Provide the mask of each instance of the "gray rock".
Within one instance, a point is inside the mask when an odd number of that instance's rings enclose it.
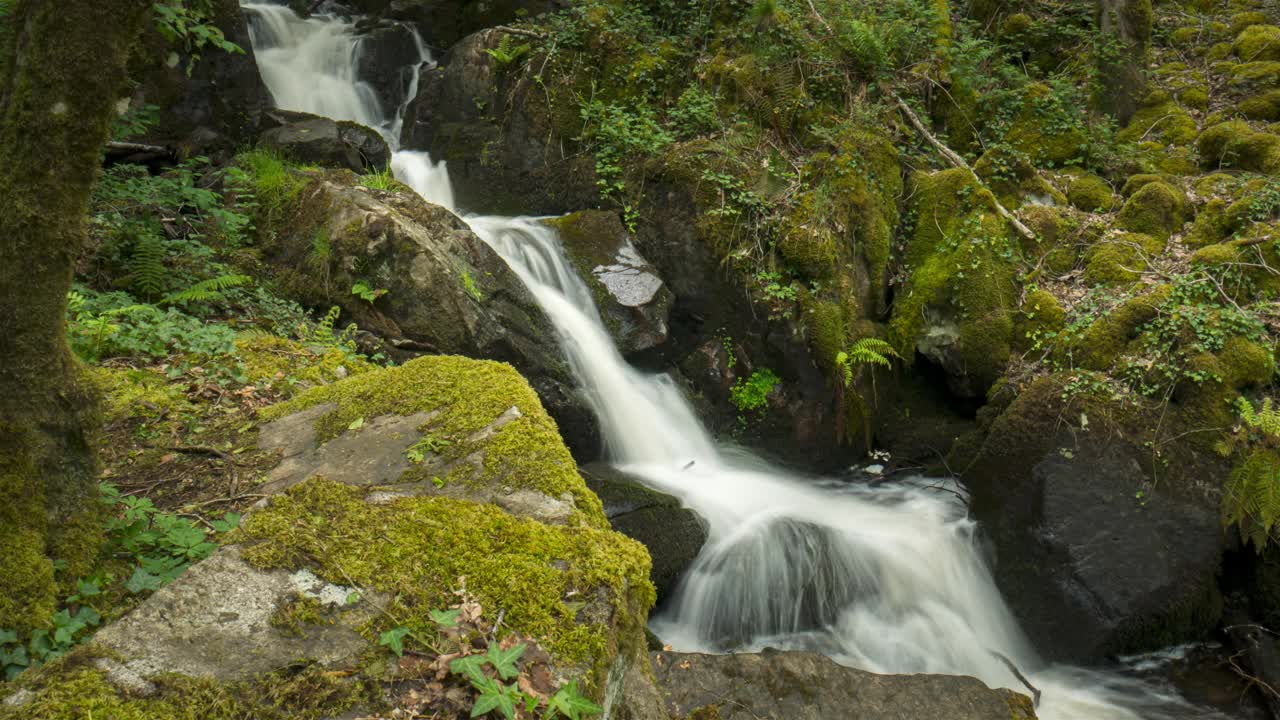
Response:
[[[375,130],[350,122],[337,122],[331,119],[290,112],[274,111],[268,115],[279,124],[262,133],[258,141],[261,146],[273,149],[299,162],[327,167],[347,168],[356,172],[381,171],[390,163],[390,151],[385,141]]]
[[[651,579],[656,586],[659,604],[674,591],[685,571],[693,564],[707,539],[707,529],[701,518],[690,509],[682,507],[678,499],[648,488],[640,481],[604,463],[594,463],[580,467],[580,471],[589,488],[599,497],[613,528],[645,545],[652,559]]]
[[[703,708],[705,716],[727,720],[942,720],[1030,720],[1036,717],[1030,698],[1006,689],[991,689],[973,677],[934,675],[880,675],[838,665],[829,658],[812,653],[767,651],[757,654],[709,655],[660,652],[651,654],[653,669],[671,717],[686,717]]]
[[[665,342],[669,333],[669,318],[674,297],[654,267],[639,254],[616,213],[604,211],[581,211],[547,222],[559,231],[564,249],[593,293],[604,321],[620,350],[625,354],[651,349]]]
[[[414,23],[432,47],[447,48],[468,34],[486,28],[570,6],[569,0],[486,0],[480,3],[473,0],[346,0],[346,4],[364,14],[380,18],[392,18]]]
[[[329,667],[354,665],[369,645],[356,629],[374,613],[371,597],[346,606],[350,589],[330,587],[307,572],[263,571],[244,563],[236,546],[228,546],[193,567],[120,620],[103,629],[94,637],[94,643],[119,655],[107,674],[125,689],[138,687],[138,683],[170,672],[225,681],[241,680],[288,665],[300,657],[312,658]],[[341,597],[343,607],[332,624],[308,626],[305,633],[285,633],[272,625],[271,619],[280,608],[300,594],[309,594],[324,602]]]

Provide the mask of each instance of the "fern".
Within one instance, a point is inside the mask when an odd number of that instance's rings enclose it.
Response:
[[[149,298],[159,295],[163,292],[167,273],[164,262],[166,251],[163,240],[153,232],[144,232],[136,238],[131,251],[128,265],[131,273],[131,286],[141,294]]]
[[[888,369],[892,367],[891,358],[901,358],[890,344],[877,338],[863,338],[854,343],[847,352],[839,352],[836,358],[836,366],[842,370],[845,386],[852,385],[860,374],[863,367],[871,367],[880,366]]]
[[[1262,552],[1280,521],[1280,449],[1280,410],[1276,409],[1271,398],[1264,399],[1259,409],[1246,399],[1240,398],[1236,405],[1240,415],[1241,424],[1232,440],[1225,444],[1227,448],[1242,447],[1245,457],[1235,467],[1224,489],[1222,507],[1224,524],[1237,526],[1245,540],[1252,543],[1258,552]]]
[[[243,286],[251,282],[251,278],[245,275],[231,274],[225,274],[220,276],[201,281],[182,291],[169,294],[165,299],[165,303],[186,303],[190,302],[205,304],[222,300],[226,290]]]

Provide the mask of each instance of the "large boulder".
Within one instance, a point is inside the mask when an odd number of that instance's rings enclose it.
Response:
[[[1226,471],[1213,456],[1186,445],[1163,442],[1152,431],[1162,427],[1160,410],[1093,390],[1071,388],[1069,374],[1035,379],[990,425],[986,439],[972,461],[953,456],[951,466],[961,468],[972,495],[972,510],[993,542],[996,581],[1036,648],[1050,660],[1099,661],[1112,654],[1153,649],[1200,638],[1216,625],[1223,604],[1216,580],[1224,547],[1216,487]],[[1171,413],[1162,423],[1171,437],[1184,430]],[[1154,455],[1150,441],[1160,446],[1160,456]]]
[[[255,138],[259,114],[272,105],[270,95],[261,79],[246,24],[237,0],[215,0],[209,3],[212,24],[244,52],[229,52],[209,46],[201,50],[198,57],[169,41],[154,27],[146,32],[137,45],[130,63],[130,76],[138,81],[130,98],[130,109],[140,111],[153,106],[159,113],[157,124],[130,140],[172,147],[185,155],[232,151],[251,142]]]
[[[627,354],[651,349],[667,341],[669,330],[669,317],[674,298],[655,268],[639,254],[617,213],[605,211],[581,211],[547,222],[558,230],[564,249],[593,295],[604,322],[620,351]]]
[[[386,142],[376,130],[348,121],[338,121],[309,114],[291,111],[273,110],[264,114],[263,121],[268,128],[260,135],[258,146],[271,149],[289,158],[305,164],[347,169],[360,173],[385,171],[390,164],[391,152]]]
[[[587,489],[537,397],[512,367],[455,357],[424,357],[399,367],[371,372],[311,390],[266,411],[261,444],[285,453],[284,473],[262,488],[274,493],[247,514],[233,541],[97,635],[93,646],[53,671],[27,674],[0,717],[62,718],[86,711],[97,717],[203,717],[213,704],[238,717],[345,717],[378,713],[416,697],[431,697],[436,676],[423,657],[398,660],[379,644],[379,634],[402,626],[414,631],[403,643],[420,654],[447,640],[430,613],[461,605],[500,623],[492,632],[538,645],[520,664],[543,663],[533,678],[574,678],[597,702],[626,693],[625,707],[613,701],[616,718],[656,718],[660,712],[647,661],[644,621],[654,597],[643,546],[610,530],[599,501]],[[358,459],[341,457],[362,444],[377,447]],[[566,510],[547,516],[549,506]]]
[[[804,652],[781,652],[768,650],[758,654],[709,655],[661,652],[651,654],[653,669],[671,717],[729,720],[828,720],[834,718],[874,718],[878,720],[920,720],[924,718],[945,718],[949,720],[1034,720],[1036,714],[1030,698],[1006,689],[991,689],[973,677],[934,675],[880,675],[839,665],[825,656]]]
[[[300,173],[299,187],[266,229],[260,228],[265,258],[286,293],[305,305],[320,308],[339,307],[363,329],[376,333],[402,354],[434,352],[509,361],[530,380],[554,415],[576,456],[588,460],[598,456],[599,442],[595,419],[579,398],[555,340],[555,331],[523,284],[500,257],[448,209],[430,204],[404,186],[384,191],[363,187],[349,171]],[[370,301],[352,292],[360,283],[374,296]]]
[[[672,595],[686,570],[693,564],[707,539],[707,526],[695,512],[682,506],[677,498],[648,488],[639,480],[607,464],[591,463],[579,469],[588,486],[601,500],[605,513],[614,529],[644,545],[652,558],[651,577],[656,589],[659,604]]]
[[[381,18],[392,18],[413,23],[433,48],[448,48],[464,37],[479,30],[566,7],[572,4],[566,0],[487,0],[481,3],[470,0],[345,0],[345,3],[361,13]]]

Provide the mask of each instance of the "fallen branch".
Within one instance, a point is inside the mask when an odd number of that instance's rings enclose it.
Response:
[[[915,112],[895,93],[889,90],[889,94],[914,128],[953,166],[967,171],[981,187],[987,187],[973,170],[971,166],[957,153],[938,140],[926,127]],[[995,194],[991,193],[996,210],[999,215],[1010,223],[1023,238],[1032,241],[1038,241],[1035,233],[1024,224],[995,198]]]
[[[531,30],[503,25],[492,27],[493,30],[513,35],[527,37],[534,39],[545,39],[548,35]]]
[[[990,654],[1002,661],[1021,683],[1033,693],[1033,704],[1037,709],[1041,698],[1041,691],[1030,683],[1026,677],[1022,674],[1011,660],[1003,654],[989,650]]]

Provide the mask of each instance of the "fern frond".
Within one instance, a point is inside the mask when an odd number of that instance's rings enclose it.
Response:
[[[1258,553],[1263,550],[1280,521],[1280,453],[1268,450],[1255,450],[1234,469],[1224,489],[1222,510],[1224,524],[1237,526],[1245,539],[1253,543]]]
[[[146,297],[153,297],[162,293],[165,284],[166,270],[164,262],[166,251],[163,240],[155,233],[144,233],[137,237],[131,251],[128,264],[131,274],[131,287]]]
[[[248,276],[236,274],[225,274],[220,276],[202,281],[194,284],[185,290],[167,295],[165,299],[166,303],[180,303],[184,302],[207,303],[223,299],[225,290],[246,285],[250,283],[252,279]]]

